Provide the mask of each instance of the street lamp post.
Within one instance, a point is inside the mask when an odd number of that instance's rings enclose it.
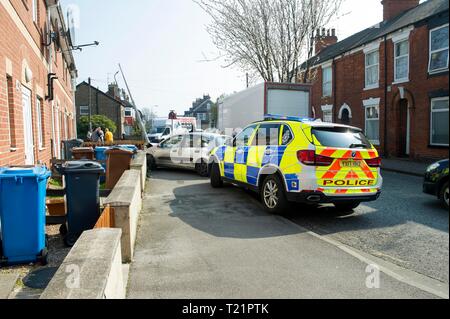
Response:
[[[158,105],[153,105],[151,108],[151,115],[150,113],[151,118],[150,121],[151,119],[152,130],[154,126],[154,117],[155,119],[154,112],[154,108],[158,108],[160,106]]]

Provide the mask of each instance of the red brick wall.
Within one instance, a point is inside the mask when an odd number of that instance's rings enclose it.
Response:
[[[315,72],[316,77],[313,83],[312,96],[312,104],[316,111],[316,117],[322,118],[321,105],[329,104],[333,105],[334,121],[339,122],[338,116],[341,106],[345,103],[350,106],[352,113],[351,125],[365,129],[364,109],[362,101],[371,98],[380,98],[380,139],[381,145],[377,147],[383,154],[385,141],[384,130],[384,125],[385,110],[387,105],[387,149],[389,155],[397,156],[399,147],[399,87],[403,87],[405,91],[405,97],[408,101],[410,109],[410,157],[418,159],[428,159],[449,158],[449,147],[442,148],[430,146],[430,102],[429,93],[440,90],[448,90],[449,82],[448,72],[438,75],[428,75],[428,62],[429,56],[428,51],[429,31],[426,25],[412,30],[409,39],[410,48],[409,59],[409,81],[401,84],[394,84],[394,46],[392,40],[388,39],[386,44],[387,58],[387,83],[388,89],[386,102],[384,93],[385,83],[385,56],[384,41],[381,41],[379,48],[379,89],[364,90],[365,84],[365,55],[363,50],[337,58],[334,62],[333,80],[334,84],[332,97],[322,98],[322,71],[320,66]]]
[[[27,86],[31,91],[34,152],[35,162],[48,164],[52,156],[52,103],[44,99],[47,94],[47,75],[49,71],[47,62],[49,58],[48,51],[43,44],[43,37],[47,16],[45,0],[38,0],[39,15],[37,23],[33,22],[31,8],[31,0],[8,0],[18,17],[17,21],[13,20],[6,7],[0,4],[0,60],[0,166],[9,165],[21,165],[25,162],[22,100],[21,85]],[[52,72],[56,72],[59,79],[54,82],[54,105],[58,104],[69,113],[75,114],[70,76],[64,77],[64,65],[61,50],[57,51],[58,64],[53,64]],[[36,102],[39,92],[42,103],[41,109],[43,140],[43,149],[38,148],[38,135]],[[23,60],[27,63],[33,74],[32,80],[28,83],[24,83]],[[7,58],[12,64],[11,84],[8,99],[7,76]],[[60,126],[61,141],[64,137],[72,138],[76,137],[72,123],[69,136],[65,136],[64,126]],[[32,43],[23,35],[18,26],[24,24],[26,31],[31,38]],[[12,130],[11,133],[15,139],[15,145],[11,145],[9,138],[10,126]],[[33,50],[33,46],[38,48],[37,52]],[[14,121],[9,124],[9,117]]]

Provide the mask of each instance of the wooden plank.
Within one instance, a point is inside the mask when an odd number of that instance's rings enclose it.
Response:
[[[114,209],[109,206],[106,206],[101,215],[94,228],[96,229],[101,228],[114,228],[115,226],[114,213]]]

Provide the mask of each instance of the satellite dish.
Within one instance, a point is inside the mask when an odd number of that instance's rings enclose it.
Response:
[[[73,7],[69,7],[67,10],[67,19],[68,33],[68,37],[69,43],[71,47],[75,47],[76,45],[76,35],[75,31],[76,27],[76,22],[75,20],[76,12],[74,13]]]

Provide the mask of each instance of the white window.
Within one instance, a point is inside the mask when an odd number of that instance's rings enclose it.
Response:
[[[379,127],[379,110],[380,98],[372,98],[363,101],[363,105],[365,109],[365,133],[367,137],[371,142],[373,144],[378,145],[380,144]]]
[[[372,144],[378,145],[380,144],[379,140],[379,105],[370,105],[365,107],[365,133],[367,137]]]
[[[36,126],[38,138],[38,145],[39,149],[42,149],[43,145],[43,136],[42,117],[42,104],[40,99],[38,97],[36,100],[36,122],[37,128]]]
[[[132,115],[132,110],[130,108],[126,108],[125,111],[125,116],[127,117],[131,117]]]
[[[366,89],[374,88],[378,87],[379,81],[379,52],[377,51],[373,51],[368,53],[365,55],[365,85]]]
[[[322,69],[322,77],[323,85],[322,90],[323,88],[323,94],[321,95],[325,97],[333,95],[332,94],[332,67],[330,66]]]
[[[403,81],[407,81],[409,77],[409,40],[398,42],[394,44],[395,49],[394,62],[394,81],[397,82]]]
[[[436,145],[449,146],[449,97],[444,97],[442,98],[436,98],[431,100],[431,131],[430,135],[431,139],[431,145]]]
[[[437,28],[430,30],[429,67],[429,73],[437,72],[448,69],[449,59],[449,28],[448,24]]]
[[[206,113],[198,113],[197,116],[197,120],[206,121]]]
[[[80,106],[80,116],[88,116],[89,114],[89,106]]]
[[[33,21],[36,22],[38,21],[38,0],[32,0],[32,13]]]

